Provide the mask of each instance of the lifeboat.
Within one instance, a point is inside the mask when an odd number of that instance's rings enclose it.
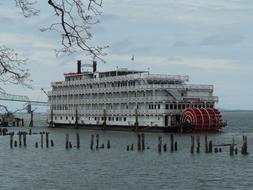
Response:
[[[222,128],[225,127],[226,124],[223,122],[221,114],[219,110],[214,108],[187,108],[182,112],[181,119],[181,125],[187,127],[192,127],[193,131],[218,131]]]

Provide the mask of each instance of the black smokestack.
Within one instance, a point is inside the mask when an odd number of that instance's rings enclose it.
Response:
[[[94,74],[97,70],[97,63],[94,59],[93,64],[93,72]]]
[[[81,72],[81,60],[78,60],[77,63],[77,73],[80,74]]]

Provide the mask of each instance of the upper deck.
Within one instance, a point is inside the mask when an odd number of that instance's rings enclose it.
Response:
[[[117,71],[112,72],[110,70],[109,72],[91,73],[79,73],[81,74],[75,73],[65,73],[65,81],[51,82],[52,87],[57,87],[72,86],[85,84],[104,83],[111,82],[115,82],[119,81],[120,82],[134,80],[141,80],[167,82],[172,82],[176,84],[181,84],[187,81],[189,81],[189,76],[173,75],[149,74],[148,72],[144,71],[130,71],[132,72],[127,71],[123,73],[122,71],[117,73]]]

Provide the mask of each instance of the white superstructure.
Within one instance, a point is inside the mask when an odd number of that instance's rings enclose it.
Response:
[[[96,71],[96,62],[93,63],[93,72],[81,72],[81,62],[78,60],[78,68],[77,72],[64,74],[66,80],[52,83],[52,91],[49,92],[50,118],[52,123],[56,124],[81,125],[94,125],[98,126],[106,123],[107,126],[146,126],[169,127],[177,125],[180,121],[180,116],[183,110],[190,107],[195,108],[213,108],[219,97],[213,96],[213,85],[186,84],[189,80],[189,76],[151,74],[146,71],[140,71],[124,69],[116,69],[111,71],[99,72]]]

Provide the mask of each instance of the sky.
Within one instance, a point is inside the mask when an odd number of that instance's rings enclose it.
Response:
[[[103,58],[107,63],[98,62],[98,70],[103,71],[119,67],[142,70],[149,69],[151,73],[160,74],[172,74],[189,75],[190,79],[189,83],[196,84],[214,84],[214,95],[219,97],[218,108],[227,109],[253,109],[253,90],[251,82],[253,78],[253,65],[252,61],[253,39],[253,0],[162,0],[158,1],[148,0],[123,0],[119,1],[113,0],[103,0],[102,14],[99,18],[100,23],[92,28],[93,35],[92,44],[110,46],[104,51],[108,54]],[[57,57],[54,50],[60,48],[60,39],[57,33],[51,32],[40,32],[40,28],[48,27],[51,22],[53,13],[46,1],[39,1],[37,5],[41,10],[40,16],[29,18],[23,18],[14,1],[0,1],[0,43],[14,49],[29,60],[27,66],[30,69],[33,89],[28,89],[21,87],[9,85],[1,85],[9,93],[13,94],[28,95],[30,99],[47,101],[47,96],[39,89],[43,88],[50,92],[50,82],[64,80],[63,73],[76,71],[76,60],[81,59],[83,63],[91,63],[91,58],[82,53],[78,53],[71,55],[62,55]],[[5,104],[16,107],[20,106],[9,102]],[[130,61],[133,54],[135,58],[134,62]]]

